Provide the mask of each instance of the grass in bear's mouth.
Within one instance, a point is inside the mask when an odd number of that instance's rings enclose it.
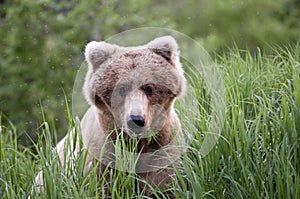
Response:
[[[276,49],[268,56],[258,54],[254,57],[247,51],[231,50],[227,56],[219,56],[220,70],[224,79],[226,90],[226,114],[221,136],[216,146],[206,157],[200,158],[199,150],[202,144],[210,119],[208,101],[209,96],[205,89],[205,83],[200,79],[194,79],[191,84],[196,88],[195,93],[199,104],[198,108],[200,113],[196,118],[191,118],[192,110],[182,110],[180,102],[176,103],[176,110],[181,121],[184,133],[191,135],[188,153],[181,158],[182,164],[176,167],[176,180],[165,189],[174,193],[177,198],[299,198],[300,194],[299,186],[300,182],[300,162],[299,158],[300,150],[299,142],[300,122],[300,59],[299,44],[292,48]],[[30,195],[34,198],[40,196],[32,188],[34,177],[40,169],[44,170],[46,187],[44,198],[105,198],[105,186],[109,189],[112,198],[146,198],[143,191],[135,185],[142,180],[133,173],[123,172],[108,168],[103,172],[109,174],[113,180],[107,181],[103,176],[97,177],[97,170],[93,169],[85,174],[83,170],[83,163],[87,157],[85,151],[81,151],[78,158],[71,163],[62,168],[53,149],[54,144],[50,139],[56,130],[46,122],[43,123],[43,139],[35,146],[38,154],[33,154],[31,149],[22,147],[18,143],[18,133],[21,129],[15,129],[14,124],[3,126],[0,118],[0,198],[26,198]],[[163,190],[152,189],[153,194],[159,198],[168,198]],[[70,129],[77,128],[70,117]]]
[[[117,137],[111,142],[114,142],[114,145],[127,151],[129,151],[137,153],[143,153],[143,150],[145,146],[146,145],[150,146],[153,150],[157,149],[161,146],[160,145],[158,141],[157,133],[154,132],[150,129],[143,133],[143,135],[139,135],[133,132],[128,135],[128,133],[123,129],[116,129],[111,131],[111,133],[117,135],[113,137]]]

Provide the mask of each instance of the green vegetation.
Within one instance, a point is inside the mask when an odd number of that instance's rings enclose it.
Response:
[[[253,53],[257,47],[263,50],[268,50],[270,44],[283,44],[296,42],[299,38],[300,26],[300,5],[298,0],[243,0],[217,1],[203,0],[191,0],[187,1],[177,0],[160,1],[156,0],[138,0],[106,1],[92,0],[88,1],[80,0],[69,1],[63,0],[59,1],[41,0],[37,1],[25,0],[5,0],[0,2],[0,94],[0,110],[2,117],[11,120],[18,130],[18,134],[23,134],[22,144],[27,146],[32,144],[28,136],[36,142],[42,117],[40,107],[44,107],[46,120],[51,124],[55,126],[59,137],[63,136],[67,130],[66,111],[64,105],[64,92],[70,100],[74,79],[78,68],[84,60],[83,55],[84,47],[89,40],[104,40],[115,34],[129,29],[141,27],[156,27],[171,28],[186,34],[201,43],[207,51],[213,54],[225,51],[234,44],[241,49],[249,48]]]
[[[210,53],[214,56],[224,80],[226,91],[226,106],[225,121],[218,143],[208,155],[201,158],[200,150],[203,140],[203,134],[210,122],[209,105],[210,97],[202,80],[192,82],[199,102],[200,115],[193,119],[177,106],[177,111],[183,125],[198,122],[193,129],[184,128],[185,132],[193,135],[187,155],[182,158],[182,166],[177,169],[178,179],[167,188],[179,198],[300,198],[300,63],[299,33],[300,29],[300,0],[233,0],[227,1],[191,0],[187,1],[177,0],[160,1],[156,0],[109,0],[105,1],[91,0],[58,1],[42,0],[37,1],[25,0],[1,0],[0,5],[0,179],[0,198],[23,198],[41,196],[32,188],[35,176],[41,169],[45,173],[44,177],[46,198],[95,198],[103,195],[105,185],[110,190],[112,198],[142,198],[143,191],[136,188],[137,176],[108,169],[104,171],[113,177],[109,183],[104,178],[96,179],[96,169],[84,175],[82,166],[87,154],[81,152],[78,158],[62,168],[53,149],[58,140],[73,128],[77,129],[77,122],[72,121],[68,107],[75,76],[78,68],[84,60],[83,55],[84,46],[91,40],[104,40],[115,34],[133,28],[154,26],[173,29],[186,34],[200,43]],[[153,194],[164,199],[163,190],[153,190]]]
[[[300,139],[300,48],[299,44],[284,48],[278,47],[268,54],[264,54],[259,51],[253,57],[249,51],[237,50],[231,50],[226,54],[218,57],[219,68],[224,78],[226,90],[226,112],[225,121],[221,136],[216,146],[207,156],[201,158],[199,151],[203,138],[200,131],[193,136],[187,155],[182,158],[182,166],[177,168],[178,178],[167,190],[174,192],[177,198],[300,198],[300,161],[299,157],[300,151],[299,143]],[[31,150],[18,144],[18,130],[11,124],[3,123],[1,127],[0,140],[0,198],[26,198],[30,193],[36,196],[32,186],[35,175],[41,169],[45,172],[46,192],[48,198],[95,198],[104,194],[103,187],[107,186],[111,191],[112,198],[141,198],[143,190],[139,190],[134,186],[136,175],[110,170],[105,171],[114,178],[107,183],[104,178],[96,180],[96,170],[83,175],[82,164],[86,156],[83,151],[74,162],[67,165],[60,171],[59,163],[52,148],[55,144],[50,139],[55,132],[55,127],[45,121],[39,128],[43,132],[36,148],[38,154],[32,154]],[[201,128],[205,128],[205,124],[209,123],[209,114],[204,110],[198,119]],[[203,93],[206,88],[196,87],[199,92],[197,96],[200,102],[208,101],[209,97]],[[164,198],[162,190],[153,190],[153,194],[160,198]],[[68,116],[70,130],[77,127]],[[183,117],[182,123],[189,122],[188,118]],[[177,109],[178,114],[181,115],[181,110]]]

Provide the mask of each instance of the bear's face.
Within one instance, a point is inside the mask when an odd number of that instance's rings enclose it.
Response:
[[[154,133],[159,131],[163,128],[165,121],[173,107],[174,101],[183,91],[185,85],[185,81],[179,60],[176,41],[171,37],[163,37],[154,40],[146,45],[138,47],[121,47],[101,42],[92,42],[86,46],[86,57],[89,67],[84,86],[84,90],[87,100],[100,111],[104,112],[108,118],[111,113],[118,128],[123,128],[127,134],[131,136],[136,135],[143,137],[149,137],[148,133]]]

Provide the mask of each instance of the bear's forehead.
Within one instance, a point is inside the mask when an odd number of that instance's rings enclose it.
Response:
[[[133,68],[146,65],[157,65],[169,67],[173,67],[172,66],[166,59],[159,55],[148,49],[138,49],[136,50],[132,50],[115,55],[108,63],[108,64],[105,71],[106,72],[112,71],[122,73],[122,74],[127,71],[131,71]]]
[[[111,86],[122,78],[123,79],[130,76],[134,75],[140,79],[145,79],[149,78],[153,76],[153,72],[157,73],[168,73],[168,70],[175,70],[175,67],[164,58],[161,56],[148,49],[139,49],[135,50],[131,50],[114,55],[104,64],[96,71],[94,77],[96,76],[97,81],[101,81],[105,80],[106,86]]]

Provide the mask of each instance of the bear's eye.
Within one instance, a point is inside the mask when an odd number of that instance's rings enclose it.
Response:
[[[152,94],[152,87],[151,86],[147,86],[144,88],[144,92],[147,96],[151,96]]]
[[[123,85],[123,87],[120,87],[119,92],[120,97],[121,96],[125,96],[126,94],[126,89]]]

